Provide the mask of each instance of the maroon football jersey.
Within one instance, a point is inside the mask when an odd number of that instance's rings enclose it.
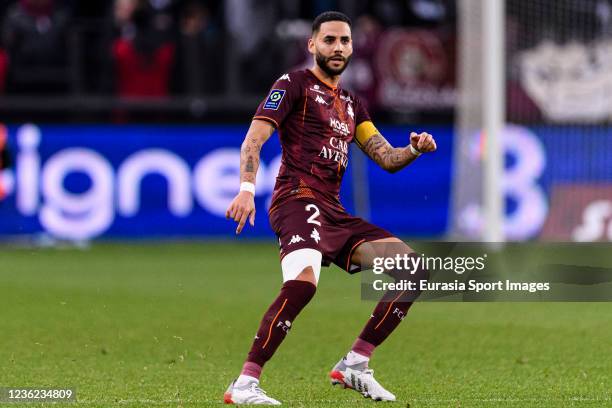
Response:
[[[266,99],[259,105],[254,118],[270,122],[278,131],[282,148],[282,161],[272,198],[271,209],[287,199],[305,197],[319,199],[333,205],[340,205],[339,196],[340,184],[348,163],[348,148],[353,139],[357,125],[370,119],[368,112],[359,99],[344,89],[333,87],[321,80],[309,69],[284,74],[276,81]]]

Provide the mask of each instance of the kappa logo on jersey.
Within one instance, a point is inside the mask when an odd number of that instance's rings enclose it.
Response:
[[[327,105],[327,103],[322,97],[317,95],[317,98],[316,96],[315,101],[319,103],[320,104]]]
[[[314,239],[317,244],[318,244],[321,238],[318,231],[315,229],[317,228],[313,228],[313,230],[310,236],[310,237]]]
[[[278,110],[278,108],[284,96],[286,91],[281,89],[272,89],[269,95],[264,104],[263,109],[274,110]]]
[[[348,115],[354,120],[354,112],[351,104],[349,104],[347,110]]]
[[[299,235],[293,235],[288,245],[294,244],[295,243],[304,242],[305,240]]]
[[[284,74],[276,81],[286,80],[290,82],[291,82],[291,80],[289,74]]]
[[[334,131],[343,135],[346,136],[350,133],[348,124],[334,118],[330,118],[330,126]]]

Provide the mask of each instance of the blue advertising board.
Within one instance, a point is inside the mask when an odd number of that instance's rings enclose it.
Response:
[[[26,125],[8,126],[9,143],[14,166],[2,175],[4,196],[0,203],[0,236],[45,233],[58,238],[79,240],[96,238],[215,237],[233,236],[235,224],[226,220],[224,214],[239,186],[239,149],[248,127],[227,125],[190,126],[110,125]],[[367,166],[372,221],[400,235],[437,237],[444,234],[447,228],[450,185],[452,133],[450,127],[437,127],[440,152],[421,159],[407,170],[394,174],[386,174],[372,163]],[[244,237],[273,237],[267,218],[267,209],[280,163],[280,143],[274,135],[263,147],[257,182],[256,205],[258,210],[254,229],[249,226],[242,232]],[[342,202],[349,211],[353,210],[352,172],[349,164],[341,194]],[[380,128],[392,143],[406,145],[408,138],[408,130],[397,127]]]
[[[385,171],[372,161],[368,161],[370,221],[398,235],[421,238],[439,238],[448,231],[451,192],[453,145],[453,127],[449,125],[425,125],[423,126],[379,126],[378,128],[387,140],[394,146],[406,146],[409,142],[410,131],[431,133],[437,141],[437,151],[432,154],[425,154],[408,167],[396,173],[391,174]]]
[[[505,155],[505,166],[503,178],[498,181],[505,197],[506,211],[504,230],[506,239],[517,240],[539,239],[561,241],[583,241],[612,240],[612,127],[592,125],[523,126],[508,124],[502,134],[502,145]],[[457,206],[453,215],[461,235],[478,240],[484,224],[481,199],[473,183],[481,183],[477,173],[472,179],[471,174],[458,181],[464,200],[461,207]],[[461,159],[473,164],[473,168],[483,160],[485,139],[481,133],[474,133],[469,140],[464,140]]]

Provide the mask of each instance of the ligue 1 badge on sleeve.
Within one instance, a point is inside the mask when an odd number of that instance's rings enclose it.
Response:
[[[263,108],[265,109],[274,110],[278,110],[278,108],[284,96],[286,91],[281,89],[272,89],[265,103]]]

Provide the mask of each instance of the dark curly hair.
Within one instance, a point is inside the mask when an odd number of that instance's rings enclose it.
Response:
[[[347,23],[349,27],[352,25],[351,21],[349,17],[343,13],[335,11],[326,11],[317,16],[314,20],[312,26],[312,32],[313,34],[318,31],[323,23],[331,21],[339,21]]]

